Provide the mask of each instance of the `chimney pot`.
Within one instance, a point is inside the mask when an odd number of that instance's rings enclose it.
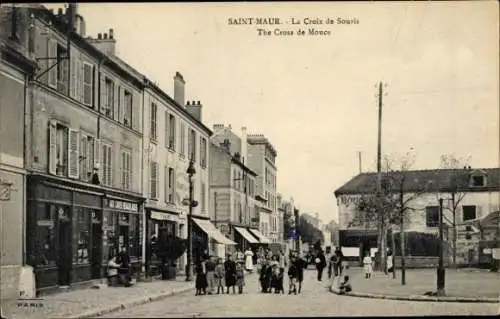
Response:
[[[102,39],[102,34],[100,33],[98,33],[98,40]]]
[[[228,125],[228,126],[229,131],[230,130],[232,129],[231,124]]]
[[[104,33],[103,36],[104,39],[107,39],[108,38],[108,34],[106,33]]]
[[[201,103],[198,99],[197,104],[197,105],[201,105]]]
[[[190,101],[187,101],[187,105],[189,106],[190,105]]]
[[[114,39],[114,31],[111,27],[109,30],[109,37],[110,39]]]

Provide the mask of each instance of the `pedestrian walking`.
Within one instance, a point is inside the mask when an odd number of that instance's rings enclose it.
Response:
[[[270,266],[267,260],[264,259],[261,266],[259,279],[261,287],[261,292],[263,293],[267,293],[270,285],[270,278],[269,274],[270,270]]]
[[[367,252],[363,260],[364,270],[365,274],[365,278],[367,279],[371,278],[372,270],[372,257],[371,257],[369,252]]]
[[[243,288],[245,284],[244,276],[244,267],[242,262],[240,262],[236,264],[236,269],[235,273],[236,279],[236,285],[238,288],[238,293],[241,294],[243,293]]]
[[[329,246],[328,245],[325,249],[325,258],[327,265],[327,271],[328,279],[331,279],[332,275],[333,268],[333,264],[331,262],[331,258],[333,255],[333,253],[331,251],[331,247]]]
[[[394,271],[393,258],[393,254],[392,250],[388,250],[387,259],[387,271],[388,273],[392,273]]]
[[[214,256],[210,256],[207,260],[205,265],[206,271],[206,276],[208,288],[208,294],[211,295],[214,293],[216,284],[215,272],[216,264]]]
[[[294,293],[296,295],[297,293],[297,289],[296,284],[297,282],[298,272],[295,262],[294,264],[295,258],[296,257],[291,256],[288,270],[289,284],[289,290],[288,294]]]
[[[322,250],[319,250],[317,257],[316,256],[315,261],[317,272],[317,279],[318,281],[322,281],[322,279],[323,271],[326,266],[326,259],[324,254]]]
[[[232,287],[233,294],[235,294],[236,276],[236,264],[231,254],[229,254],[224,264],[225,274],[225,282],[227,289],[227,293],[229,294],[230,287]]]
[[[245,267],[246,271],[251,272],[249,273],[253,272],[253,258],[254,254],[249,247],[245,252],[244,254],[245,258]]]
[[[215,267],[215,273],[214,275],[217,288],[217,294],[221,294],[220,293],[224,294],[224,285],[225,279],[224,281],[225,273],[224,265],[222,259],[223,258],[217,258],[217,263]]]

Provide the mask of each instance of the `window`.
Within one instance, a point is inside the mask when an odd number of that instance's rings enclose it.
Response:
[[[130,190],[131,188],[131,177],[132,173],[131,162],[131,151],[127,150],[122,150],[121,155],[121,181],[122,181],[121,185],[122,189],[126,190]]]
[[[201,137],[200,140],[200,163],[201,167],[206,168],[207,164],[207,140],[203,137]]]
[[[128,214],[129,221],[128,234],[128,252],[131,258],[132,259],[136,259],[140,256],[141,252],[140,233],[140,216],[135,214]]]
[[[102,185],[108,186],[112,186],[112,152],[112,145],[110,144],[102,144],[101,154],[102,172]]]
[[[427,206],[426,209],[426,226],[429,227],[438,227],[439,225],[439,206]]]
[[[176,133],[175,117],[171,114],[170,113],[169,120],[169,143],[168,145],[169,149],[174,150],[175,150],[175,142],[176,136],[175,131]]]
[[[85,134],[81,134],[80,143],[80,155],[79,159],[80,163],[80,179],[86,181],[90,182],[94,165],[94,159],[95,141],[93,137]]]
[[[47,60],[47,68],[51,67],[52,66],[56,63],[58,57],[57,52],[57,41],[54,39],[48,39],[47,48],[47,53],[49,60]],[[57,88],[57,67],[55,66],[46,72],[48,73],[47,83],[50,87]]]
[[[90,222],[91,214],[90,209],[81,207],[76,207],[77,220],[76,237],[76,244],[74,248],[74,252],[73,263],[78,264],[89,264],[89,240]]]
[[[158,197],[158,164],[155,162],[151,162],[150,167],[150,198],[153,199],[157,199]]]
[[[110,79],[106,77],[104,83],[104,88],[102,88],[103,92],[102,99],[101,104],[102,102],[102,112],[108,117],[113,118],[114,112],[113,113],[114,105],[114,82]]]
[[[49,138],[50,142],[49,153],[50,158],[49,169],[50,173],[55,174],[61,176],[67,176],[68,170],[68,139],[69,129],[65,126],[53,121],[52,120],[50,127],[50,134]]]
[[[201,185],[200,202],[201,200],[201,212],[205,212],[206,210],[206,199],[205,201],[206,195],[206,187],[205,183],[202,182]]]
[[[65,47],[61,45],[57,45],[57,57],[58,65],[56,66],[57,74],[57,90],[64,94],[68,94],[69,68],[69,60],[67,59],[68,55],[67,51]]]
[[[476,176],[472,176],[472,186],[477,187],[481,187],[485,186],[485,179],[483,175],[474,175]]]
[[[462,206],[463,214],[463,221],[471,220],[476,219],[476,206],[472,205],[464,205]]]
[[[124,90],[124,111],[123,124],[126,126],[130,128],[132,127],[132,103],[133,97],[131,92]]]
[[[85,63],[83,65],[83,77],[82,81],[83,85],[83,104],[87,105],[88,106],[93,106],[93,100],[92,102],[93,92],[93,67],[91,64]]]
[[[164,114],[165,129],[164,132],[164,139],[165,147],[168,148],[169,146],[169,124],[169,116],[167,111],[165,111]]]
[[[175,172],[173,168],[168,168],[168,194],[167,199],[168,203],[174,203],[175,187]]]
[[[157,106],[155,103],[151,103],[150,116],[150,138],[153,140],[157,140]]]
[[[185,156],[186,138],[186,125],[182,122],[181,121],[180,130],[180,155]]]
[[[189,129],[188,140],[188,159],[191,161],[195,162],[196,160],[196,133],[193,129]]]

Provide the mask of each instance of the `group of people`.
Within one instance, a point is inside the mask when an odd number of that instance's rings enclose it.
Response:
[[[262,293],[269,293],[284,294],[285,292],[284,282],[285,274],[285,269],[288,268],[286,274],[288,278],[288,294],[296,294],[301,292],[303,279],[304,279],[304,271],[307,267],[307,262],[300,256],[298,252],[291,251],[288,257],[288,259],[281,250],[277,255],[269,251],[263,251],[265,252],[259,256],[258,263],[260,269],[259,280]]]
[[[120,286],[131,287],[131,276],[130,257],[127,251],[126,247],[123,246],[118,253],[112,251],[108,262],[107,269],[107,282],[109,286]]]
[[[231,289],[234,295],[236,292],[236,286],[238,289],[238,293],[242,295],[245,282],[245,270],[242,260],[234,260],[232,254],[228,254],[226,261],[223,262],[222,258],[210,256],[205,252],[196,263],[195,269],[196,277],[195,287],[196,291],[195,295],[211,295],[215,293],[215,288],[217,294],[224,294],[225,291],[228,295]]]

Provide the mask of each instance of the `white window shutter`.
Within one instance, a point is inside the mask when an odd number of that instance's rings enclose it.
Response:
[[[73,178],[79,179],[79,147],[80,143],[79,134],[79,130],[69,129],[68,148],[68,177]]]
[[[123,123],[124,121],[124,114],[125,110],[124,103],[124,91],[123,87],[120,87],[119,92],[119,97],[118,95],[119,103],[119,111],[120,115],[119,119],[118,119],[120,123]]]
[[[57,123],[54,119],[49,122],[49,146],[48,161],[49,173],[55,175],[57,171],[57,141],[56,143],[57,137]]]
[[[84,69],[84,65],[83,61],[79,60],[78,63],[78,72],[77,91],[77,96],[78,94],[77,100],[81,102],[83,102],[83,89]]]
[[[78,76],[77,78],[78,70],[78,66],[76,54],[76,50],[75,49],[71,49],[72,52],[71,57],[71,71],[70,69],[71,75],[71,97],[75,99],[76,99],[77,95],[77,86]]]
[[[100,84],[99,82],[100,88],[100,100],[99,102],[100,112],[106,114],[106,108],[108,108],[107,101],[107,92],[105,82],[105,76],[101,71],[100,76]]]
[[[101,165],[101,140],[96,138],[94,146],[95,147],[94,152],[94,167],[97,165]]]
[[[48,63],[48,67],[54,66],[48,71],[48,85],[54,88],[58,87],[57,86],[57,65],[53,65],[57,62],[57,44],[56,40],[48,38],[48,57],[50,58]]]

